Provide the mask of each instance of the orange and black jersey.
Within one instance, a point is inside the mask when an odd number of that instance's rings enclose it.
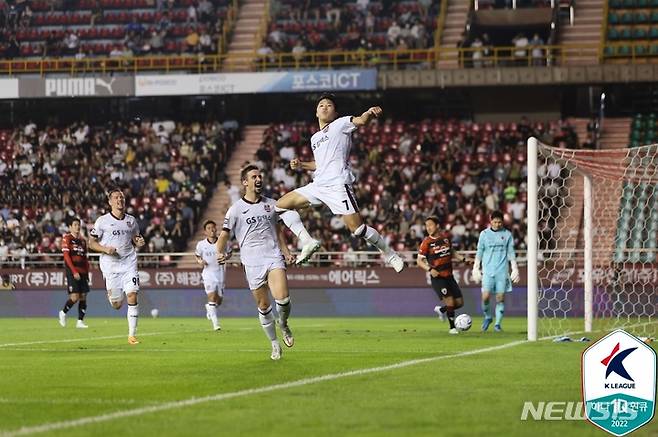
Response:
[[[62,250],[67,268],[73,273],[88,273],[89,269],[89,265],[87,257],[87,244],[85,239],[81,237],[76,238],[72,234],[68,233],[64,235],[62,243]]]
[[[419,254],[426,257],[430,268],[437,270],[439,273],[440,277],[449,277],[453,274],[452,259],[453,254],[452,249],[452,245],[449,233],[445,232],[435,237],[427,236],[421,243],[419,249]]]

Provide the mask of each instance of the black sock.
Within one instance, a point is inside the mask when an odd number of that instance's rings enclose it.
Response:
[[[452,329],[456,328],[455,327],[454,323],[455,315],[454,307],[450,306],[445,306],[451,330]]]
[[[68,299],[65,304],[62,310],[65,314],[71,309],[74,304],[74,302],[70,299]]]
[[[85,316],[86,312],[87,304],[86,299],[85,301],[81,300],[78,304],[78,318],[79,320],[83,320]]]
[[[447,310],[447,306],[443,306],[442,307],[441,306],[439,310],[441,313],[445,313]]]

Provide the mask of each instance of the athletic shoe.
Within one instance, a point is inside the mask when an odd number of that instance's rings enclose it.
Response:
[[[134,336],[129,336],[128,339],[128,344],[133,345],[139,344],[140,343],[136,337]]]
[[[277,360],[281,359],[282,351],[281,347],[278,341],[274,340],[273,342],[272,340],[272,346],[271,359],[273,360]]]
[[[85,324],[83,320],[77,320],[76,327],[77,328],[85,329],[88,328],[88,325]]]
[[[285,326],[281,325],[280,328],[282,333],[283,339],[284,344],[289,348],[293,346],[294,344],[294,338],[289,326]]]
[[[306,262],[310,259],[312,255],[320,249],[321,245],[320,241],[313,239],[304,245],[301,252],[296,259],[296,264],[298,265],[302,264]]]
[[[498,324],[497,323],[494,327],[494,331],[497,332],[502,332],[502,329],[500,325]]]
[[[393,267],[395,271],[399,273],[400,272],[404,269],[404,262],[400,256],[395,252],[391,252],[390,255],[387,256],[386,263],[392,267]]]
[[[67,326],[66,325],[66,313],[65,313],[61,310],[60,310],[58,315],[59,317],[59,324],[63,327]]]
[[[482,324],[481,330],[484,332],[487,331],[492,321],[492,319],[490,318],[485,318]]]
[[[454,334],[459,334],[459,332],[456,328],[452,328],[449,330],[449,334],[456,335]]]
[[[445,313],[441,312],[440,309],[442,307],[438,306],[435,306],[433,311],[437,314],[439,318],[442,322],[446,320],[446,318]]]
[[[220,331],[221,329],[221,327],[218,323],[217,325],[213,327],[214,332],[215,331]]]

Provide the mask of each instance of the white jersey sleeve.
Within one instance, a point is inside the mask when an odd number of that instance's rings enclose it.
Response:
[[[350,134],[359,128],[352,122],[353,116],[344,116],[346,117],[341,117],[333,122],[337,125],[333,128],[344,134]]]

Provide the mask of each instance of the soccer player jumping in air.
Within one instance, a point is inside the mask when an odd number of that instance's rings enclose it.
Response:
[[[352,133],[359,127],[367,125],[372,119],[380,116],[383,110],[379,107],[372,107],[359,116],[351,116],[337,117],[335,98],[332,94],[323,94],[318,101],[316,111],[320,129],[310,138],[314,161],[304,162],[294,159],[290,162],[291,168],[313,171],[313,182],[286,194],[276,202],[277,211],[286,225],[302,241],[303,249],[297,260],[298,264],[307,261],[320,247],[320,242],[312,238],[305,229],[296,210],[310,206],[323,204],[329,207],[334,215],[341,215],[346,226],[355,236],[362,238],[374,246],[385,255],[386,262],[398,272],[403,271],[404,263],[400,256],[389,247],[377,230],[363,223],[355,197],[352,185],[355,181],[350,162],[350,152],[352,144]]]
[[[482,281],[482,308],[484,315],[484,320],[482,326],[482,331],[487,331],[492,321],[489,299],[492,291],[496,297],[495,320],[495,331],[502,331],[501,324],[504,312],[504,294],[512,291],[511,283],[519,281],[519,272],[516,260],[512,233],[503,227],[503,213],[495,210],[490,217],[490,227],[481,232],[478,241],[476,258],[473,266],[472,277],[477,282]],[[508,261],[511,265],[511,274],[508,268]]]

